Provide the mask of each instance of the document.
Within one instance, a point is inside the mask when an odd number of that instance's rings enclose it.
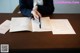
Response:
[[[0,25],[0,34],[5,34],[10,28],[10,20],[6,20],[1,24]]]
[[[27,30],[32,31],[31,20],[27,17],[14,17],[11,19],[10,28],[10,32],[14,32],[21,31],[26,31]]]
[[[46,31],[44,32],[48,31],[52,31],[51,30],[50,18],[48,17],[42,17],[41,20],[41,29],[39,26],[39,21],[35,20],[32,20],[32,32],[41,32]]]
[[[52,32],[54,34],[76,34],[76,33],[72,27],[69,21],[67,20],[69,19],[51,19]]]
[[[49,17],[45,17],[41,18],[41,28],[39,28],[39,21],[35,19],[35,20],[32,19],[28,17],[12,17],[10,25],[10,32],[14,32],[23,31],[27,31],[38,32],[47,31],[51,31],[50,20],[50,18]]]

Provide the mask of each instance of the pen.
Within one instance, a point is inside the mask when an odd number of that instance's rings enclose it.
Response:
[[[41,20],[39,16],[39,22],[40,22],[39,26],[41,29]]]
[[[41,29],[41,21],[39,16],[39,26]],[[33,17],[33,21],[35,19],[33,15],[31,15],[31,20]]]

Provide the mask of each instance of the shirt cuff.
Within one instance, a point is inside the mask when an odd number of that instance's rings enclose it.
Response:
[[[33,7],[33,10],[37,10],[38,8],[37,4],[36,6]]]

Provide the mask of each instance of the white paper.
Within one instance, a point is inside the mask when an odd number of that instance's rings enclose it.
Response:
[[[39,21],[35,20],[32,20],[32,28],[33,30],[31,31],[36,32],[40,32],[51,31],[51,29],[50,18],[48,17],[42,17],[41,20],[41,29],[39,26]]]
[[[21,12],[22,11],[17,12],[20,14]]]
[[[13,17],[11,20],[10,28],[10,32],[14,32],[21,31],[26,31],[27,30],[32,31],[31,21],[30,18],[26,17]]]
[[[74,30],[68,20],[69,19],[51,19],[51,23],[52,29],[53,34],[76,34]]]
[[[4,34],[9,30],[10,26],[10,20],[7,20],[3,22],[0,26],[0,33],[3,34]]]

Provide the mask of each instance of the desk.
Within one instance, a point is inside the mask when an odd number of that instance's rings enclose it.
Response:
[[[50,32],[42,32],[38,33],[34,32],[35,33],[29,32],[24,32],[12,33],[8,32],[4,35],[1,35],[0,33],[0,44],[9,44],[11,50],[12,49],[45,49],[60,48],[80,48],[80,14],[55,14],[50,16],[52,20],[53,19],[68,19],[73,27],[77,34],[75,35],[54,35]],[[0,23],[1,23],[7,19],[11,19],[11,17],[22,17],[22,15],[20,14],[8,14],[4,13],[6,14],[2,13],[4,14],[0,14]]]

